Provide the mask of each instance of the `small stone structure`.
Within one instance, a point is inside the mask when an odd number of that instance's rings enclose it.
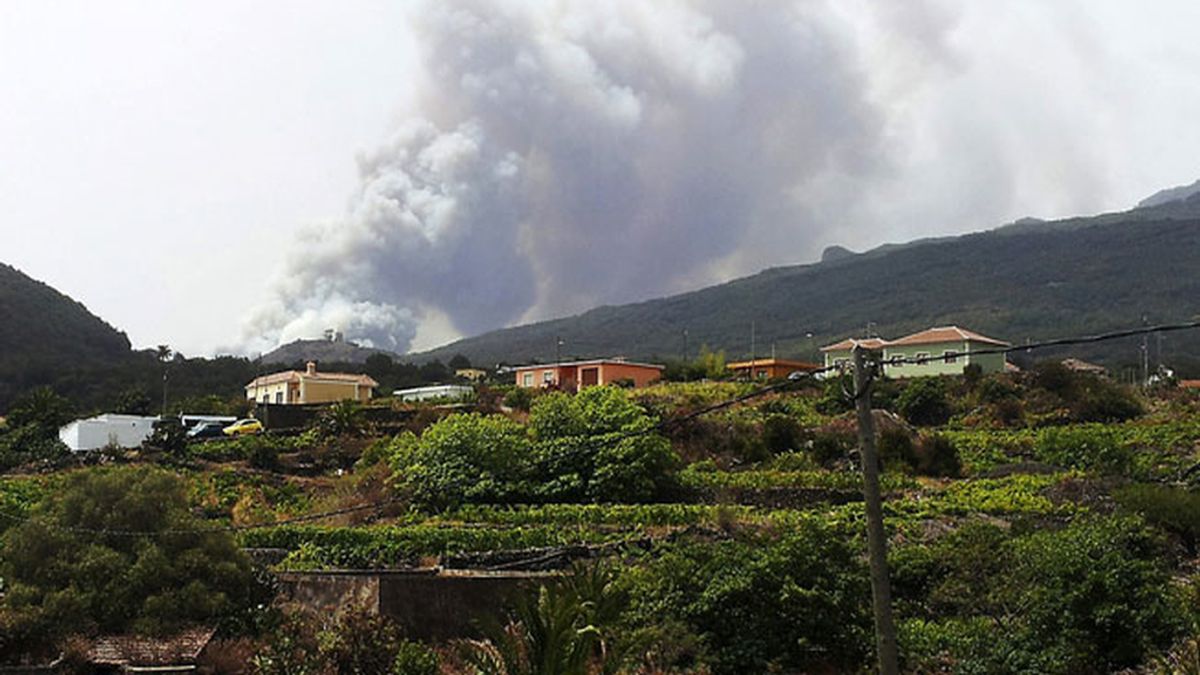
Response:
[[[403,627],[409,636],[417,639],[436,640],[477,636],[479,621],[502,618],[503,614],[522,594],[534,592],[540,585],[559,576],[554,572],[451,570],[426,568],[407,570],[361,570],[294,572],[279,572],[280,598],[284,603],[297,605],[305,611],[326,614],[357,608],[391,617]]]

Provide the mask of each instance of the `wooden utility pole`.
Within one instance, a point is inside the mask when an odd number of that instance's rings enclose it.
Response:
[[[899,675],[896,630],[892,614],[890,586],[887,564],[887,542],[883,519],[881,491],[879,481],[879,458],[875,443],[874,421],[872,416],[871,391],[873,376],[868,363],[869,350],[857,344],[853,349],[855,385],[854,391],[857,414],[867,527],[868,553],[870,568],[879,670],[881,675]]]

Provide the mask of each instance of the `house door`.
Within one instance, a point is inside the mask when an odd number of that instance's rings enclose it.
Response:
[[[580,369],[580,383],[582,387],[597,385],[599,382],[599,367],[589,367]]]

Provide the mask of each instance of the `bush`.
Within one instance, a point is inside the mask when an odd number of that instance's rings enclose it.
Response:
[[[770,456],[776,455],[798,449],[801,445],[801,431],[798,423],[792,418],[784,414],[772,413],[764,420],[762,434],[763,447]]]
[[[437,654],[421,643],[403,639],[399,644],[396,650],[396,655],[391,672],[395,675],[437,675],[441,672]]]
[[[1195,556],[1197,552],[1197,543],[1200,539],[1200,494],[1189,490],[1149,484],[1136,484],[1117,491],[1114,496],[1121,505],[1143,515],[1147,521],[1180,538],[1190,556]]]
[[[529,411],[533,401],[533,396],[530,390],[524,387],[515,387],[508,392],[503,399],[504,405],[515,410],[524,411]]]
[[[182,480],[168,473],[147,468],[90,470],[73,473],[34,510],[31,519],[11,529],[5,537],[0,573],[6,584],[5,607],[18,621],[38,627],[39,636],[49,640],[65,634],[93,631],[155,633],[169,632],[192,622],[210,622],[237,611],[251,596],[252,580],[249,561],[227,533],[210,531],[168,537],[164,531],[195,530],[206,527],[191,514]],[[113,536],[108,530],[143,532],[148,534]]]
[[[948,437],[940,434],[924,434],[915,448],[915,468],[919,474],[928,476],[955,477],[961,476],[962,466],[956,446]]]
[[[869,592],[864,564],[857,549],[819,524],[807,523],[778,541],[752,540],[686,544],[667,550],[647,567],[630,573],[631,621],[638,626],[682,625],[700,637],[706,660],[715,673],[834,672],[858,670],[870,649]]]
[[[1063,529],[1014,536],[993,525],[973,524],[930,545],[916,545],[912,551],[894,551],[892,557],[897,601],[916,616],[904,624],[902,644],[912,670],[922,672],[941,670],[974,673],[1011,672],[1071,673],[1112,672],[1140,664],[1147,655],[1171,644],[1185,626],[1185,611],[1171,584],[1158,541],[1133,518],[1081,520]]]
[[[1136,418],[1142,415],[1144,411],[1142,404],[1130,389],[1111,381],[1089,374],[1081,387],[1072,408],[1074,420],[1078,422],[1118,422]]]
[[[257,469],[269,471],[273,471],[279,469],[279,459],[278,452],[274,445],[267,442],[262,441],[249,444],[246,454],[246,458],[250,466]]]
[[[407,431],[394,441],[393,467],[397,473],[397,483],[401,489],[408,492],[416,503],[425,506],[439,508],[472,501],[508,501],[521,494],[530,471],[528,442],[523,427],[502,416],[483,416],[472,413],[447,416],[429,427],[419,438]]]
[[[949,420],[953,412],[947,397],[945,381],[939,377],[926,377],[911,380],[897,399],[897,409],[902,416],[911,423],[920,426],[936,426],[944,424]]]
[[[877,444],[880,462],[883,468],[892,469],[915,469],[917,465],[917,456],[912,439],[906,431],[897,427],[886,427],[878,433]]]
[[[815,404],[816,411],[822,414],[832,416],[841,414],[854,409],[854,404],[846,395],[846,390],[853,390],[853,380],[849,375],[828,378],[825,382],[822,395]]]
[[[857,447],[857,439],[854,435],[835,431],[817,431],[812,434],[809,444],[810,449],[815,460],[823,465],[827,465],[847,458],[852,450]]]
[[[535,441],[536,473],[549,479],[538,488],[543,498],[552,500],[645,501],[663,493],[672,483],[672,475],[678,467],[678,460],[668,441],[656,432],[651,432],[654,421],[621,390],[613,387],[590,387],[573,396],[557,392],[540,397],[531,409],[529,425]]]

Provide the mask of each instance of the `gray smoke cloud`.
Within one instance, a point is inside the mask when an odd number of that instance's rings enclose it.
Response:
[[[440,312],[463,334],[612,303],[658,296],[783,261],[800,260],[873,215],[852,206],[870,186],[887,186],[899,169],[881,87],[914,88],[930,72],[954,70],[954,56],[938,43],[952,17],[906,2],[907,10],[858,8],[859,19],[846,16],[834,2],[704,0],[528,3],[499,0],[463,0],[422,5],[412,15],[421,71],[407,85],[415,88],[412,108],[392,138],[360,161],[361,185],[345,218],[313,228],[293,249],[269,299],[245,324],[249,342],[262,346],[316,335],[330,325],[374,346],[404,351],[427,316]],[[890,76],[872,78],[863,40],[869,38],[875,51],[886,48]]]

